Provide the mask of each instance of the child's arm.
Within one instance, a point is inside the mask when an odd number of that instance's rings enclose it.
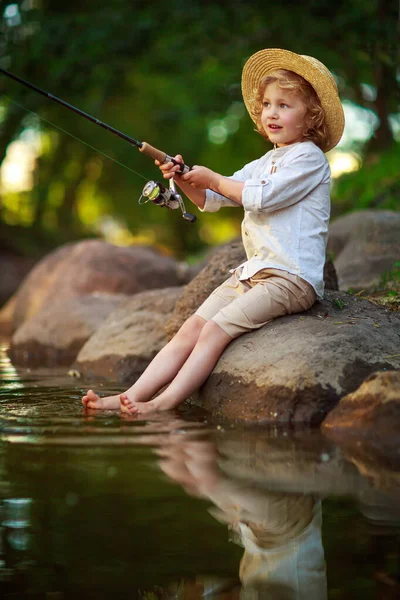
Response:
[[[238,205],[242,205],[241,197],[244,183],[223,176],[203,166],[194,166],[190,172],[180,176],[178,175],[179,167],[171,162],[160,165],[159,161],[154,162],[161,170],[164,178],[169,179],[175,176],[175,181],[189,199],[201,209],[205,208],[206,190],[208,189],[228,198]],[[184,162],[181,155],[177,155],[174,159],[180,162]]]
[[[181,178],[184,182],[189,184],[192,188],[196,189],[200,188],[204,190],[209,189],[233,201],[238,204],[242,205],[242,193],[244,186],[244,182],[234,180],[223,176],[205,167],[194,165],[191,171],[181,176]]]

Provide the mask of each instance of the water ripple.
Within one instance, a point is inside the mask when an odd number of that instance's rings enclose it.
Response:
[[[12,365],[6,353],[7,348],[5,344],[0,344],[0,441],[14,444],[70,446],[152,446],[157,447],[165,443],[165,439],[172,435],[189,435],[194,438],[205,433],[204,414],[196,409],[186,408],[177,415],[157,415],[145,421],[121,414],[117,411],[87,411],[82,407],[81,399],[86,390],[77,380],[68,376],[64,369],[42,369],[38,370],[18,369]],[[100,385],[102,395],[114,394],[121,390],[117,387]]]

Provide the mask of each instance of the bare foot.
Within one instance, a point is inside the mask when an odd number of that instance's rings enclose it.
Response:
[[[153,400],[146,402],[137,402],[130,400],[127,394],[124,393],[119,396],[120,402],[120,412],[132,415],[139,415],[143,414],[152,413],[162,410],[167,410],[171,407],[168,407],[159,402],[157,398]]]
[[[105,397],[101,398],[91,390],[88,390],[87,394],[82,398],[82,402],[85,408],[89,409],[106,410],[120,410],[120,399],[119,395]]]

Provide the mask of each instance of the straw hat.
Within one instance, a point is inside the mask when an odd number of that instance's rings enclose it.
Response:
[[[242,92],[244,101],[251,118],[255,123],[254,106],[260,80],[272,72],[281,69],[292,71],[304,78],[314,89],[317,94],[323,108],[329,132],[329,140],[323,149],[326,152],[336,146],[340,140],[344,130],[344,114],[342,105],[339,98],[337,85],[333,76],[323,63],[312,57],[305,55],[300,55],[284,49],[264,49],[251,56],[244,65],[242,76]]]

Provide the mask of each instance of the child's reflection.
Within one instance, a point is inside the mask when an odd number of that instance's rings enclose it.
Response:
[[[244,547],[239,574],[242,585],[241,598],[248,599],[299,600],[303,599],[322,600],[327,597],[325,562],[321,536],[321,506],[319,501],[310,495],[286,494],[265,489],[260,486],[228,478],[217,465],[218,453],[215,443],[209,440],[194,440],[187,436],[170,435],[167,444],[158,450],[162,470],[171,478],[182,485],[188,494],[211,499],[215,506],[209,512],[219,520],[227,523],[232,532],[234,541]]]

